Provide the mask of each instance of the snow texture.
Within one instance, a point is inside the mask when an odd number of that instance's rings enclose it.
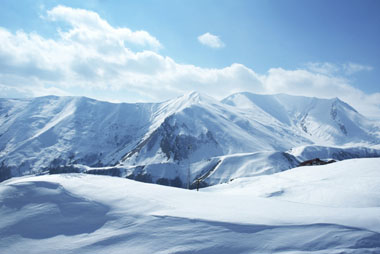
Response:
[[[347,160],[327,165],[295,168],[275,174],[238,179],[231,182],[195,191],[143,183],[115,177],[80,174],[47,175],[15,178],[0,183],[0,253],[6,254],[21,253],[209,253],[374,253],[380,253],[380,181],[379,158]]]

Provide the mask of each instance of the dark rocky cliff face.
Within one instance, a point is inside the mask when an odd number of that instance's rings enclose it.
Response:
[[[155,153],[160,151],[153,149],[160,149],[165,155],[168,160],[172,159],[173,161],[180,162],[184,160],[189,159],[191,154],[195,153],[204,146],[209,147],[208,153],[204,158],[200,157],[200,159],[205,159],[211,156],[217,156],[222,154],[222,149],[214,137],[211,131],[208,131],[197,136],[194,136],[190,134],[183,134],[186,133],[190,133],[189,128],[186,124],[174,121],[175,116],[173,115],[164,120],[160,127],[155,130],[148,138],[144,140],[124,156],[123,161],[127,161],[134,155],[140,153],[148,152]]]
[[[169,124],[170,119],[163,123],[160,130],[157,134],[161,137],[160,146],[161,150],[164,152],[168,159],[172,158],[176,161],[180,161],[184,159],[188,159],[190,154],[205,144],[213,144],[217,150],[218,144],[214,138],[212,133],[208,130],[205,135],[203,132],[200,136],[196,137],[190,135],[180,134],[180,128],[189,129],[184,123],[180,127],[176,124],[173,126]]]

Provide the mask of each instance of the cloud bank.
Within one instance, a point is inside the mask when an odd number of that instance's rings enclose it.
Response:
[[[125,27],[113,27],[95,12],[62,6],[58,6],[48,11],[45,18],[50,22],[64,23],[67,30],[57,29],[58,36],[54,39],[43,37],[36,33],[27,33],[23,31],[11,32],[4,28],[0,28],[0,97],[18,97],[39,96],[51,94],[60,95],[82,95],[104,100],[119,101],[163,101],[193,90],[205,93],[219,99],[236,92],[246,91],[257,93],[281,93],[328,98],[339,97],[352,105],[367,116],[380,118],[380,93],[368,95],[351,85],[349,76],[360,71],[370,71],[372,67],[349,63],[340,66],[327,63],[308,63],[304,69],[288,70],[280,68],[272,68],[262,75],[243,65],[236,63],[223,68],[202,68],[194,65],[178,63],[171,58],[157,53],[162,46],[158,39],[146,31],[134,31]],[[136,51],[131,50],[131,46],[140,48]]]

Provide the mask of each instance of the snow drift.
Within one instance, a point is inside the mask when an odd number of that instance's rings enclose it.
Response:
[[[195,191],[143,183],[120,178],[79,174],[46,175],[42,176],[15,178],[0,183],[0,252],[4,254],[19,253],[121,253],[129,252],[138,253],[297,253],[380,253],[380,172],[379,168],[380,158],[347,160],[323,166],[301,167],[274,174],[256,177],[250,177]]]

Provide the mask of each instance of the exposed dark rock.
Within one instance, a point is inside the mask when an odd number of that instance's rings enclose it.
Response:
[[[5,165],[4,160],[1,164],[0,169],[0,182],[4,181],[12,177],[11,168]]]
[[[344,135],[347,135],[347,129],[346,128],[342,123],[338,123],[340,129]]]
[[[60,165],[62,166],[53,167],[48,169],[50,175],[51,174],[56,174],[73,173],[79,173],[81,172],[80,169],[71,165]]]
[[[168,159],[172,158],[176,161],[187,159],[191,153],[197,149],[201,144],[211,143],[217,145],[217,144],[211,132],[208,132],[197,137],[182,134],[178,134],[180,129],[185,129],[189,128],[184,124],[179,127],[176,123],[172,125],[170,122],[170,118],[167,118],[162,125],[156,135],[159,135],[161,139],[160,144],[161,149],[165,154]],[[157,140],[156,138],[151,140]]]
[[[159,178],[156,182],[157,184],[162,185],[169,186],[170,182],[169,184],[169,179],[165,178]]]
[[[149,183],[153,183],[151,175],[145,172],[140,172],[136,175],[132,174],[126,177],[129,179],[130,179],[142,182]]]
[[[333,120],[335,120],[337,116],[337,115],[336,100],[332,105],[331,109],[330,114]]]
[[[87,170],[86,172],[87,174],[100,175],[116,176],[120,177],[121,176],[121,172],[119,168],[108,168],[106,169],[97,169]]]
[[[169,180],[170,184],[170,186],[175,187],[179,187],[179,188],[183,187],[183,184],[180,178],[178,177],[175,178],[171,180]]]
[[[84,157],[79,159],[74,162],[77,164],[81,164],[93,167],[100,167],[105,166],[100,162],[101,153],[97,154],[95,153],[91,153],[84,156]]]
[[[299,161],[292,155],[285,152],[283,152],[282,155],[287,159],[291,166],[292,167],[290,168],[295,167],[299,164]]]
[[[306,120],[308,116],[308,114],[306,114],[302,119],[300,122],[301,127],[304,132],[307,133],[308,133],[307,127],[306,124]]]

